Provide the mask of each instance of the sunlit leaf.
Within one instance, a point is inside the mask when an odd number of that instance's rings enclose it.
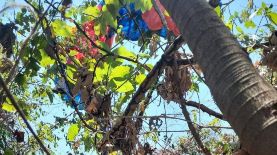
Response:
[[[272,22],[273,23],[276,25],[277,25],[277,13],[273,12],[268,13],[267,15]]]
[[[132,59],[136,59],[136,55],[125,47],[123,46],[122,46],[118,48],[113,51],[115,53],[121,56],[127,57]]]
[[[241,27],[237,26],[236,25],[236,29],[239,33],[243,33],[243,31]]]
[[[70,56],[74,56],[79,53],[78,52],[77,50],[70,50],[69,55]]]
[[[2,109],[8,112],[15,112],[16,111],[15,107],[11,104],[10,100],[7,98],[6,100],[2,105]]]
[[[149,0],[138,0],[140,1],[136,1],[135,5],[136,3],[135,7],[138,11],[139,8],[142,12],[144,12],[151,9],[153,5],[151,1]]]
[[[221,10],[220,6],[218,6],[214,9],[215,11],[220,18],[221,15]]]
[[[68,141],[74,141],[79,132],[79,129],[78,124],[71,124],[71,125],[68,130],[67,135],[67,137]]]
[[[246,21],[244,25],[245,25],[246,28],[255,28],[256,27],[255,23],[251,20],[247,20],[249,21]]]
[[[109,77],[110,80],[117,77],[123,77],[128,74],[130,73],[130,67],[128,66],[118,66],[114,68],[111,73]]]
[[[144,74],[140,74],[138,75],[137,75],[135,79],[137,84],[139,85],[143,82],[146,77],[146,75]]]
[[[51,24],[51,26],[53,30],[55,36],[68,37],[72,37],[73,33],[72,35],[72,28],[74,28],[70,26],[64,21],[57,19],[58,20],[54,20]]]
[[[95,35],[99,36],[100,34],[101,23],[96,22],[93,28],[94,28]]]
[[[104,77],[104,76],[108,74],[109,66],[107,63],[104,63],[101,67],[97,67],[95,73],[94,83],[95,82],[102,81]]]
[[[38,50],[40,51],[42,59],[41,58],[40,64],[42,67],[46,67],[50,65],[54,64],[55,60],[48,56],[44,50],[42,49]]]
[[[116,90],[117,92],[122,93],[132,91],[134,90],[134,88],[130,81],[118,81],[114,80],[115,83],[117,87]]]
[[[75,70],[76,72],[76,69],[68,65],[66,69],[66,73],[68,77],[69,78],[67,78],[69,82],[74,83],[76,82],[73,80],[75,78],[73,77]]]
[[[99,17],[100,13],[99,8],[98,10],[97,6],[90,6],[84,10],[84,14],[88,15],[91,19],[95,19],[95,18]]]

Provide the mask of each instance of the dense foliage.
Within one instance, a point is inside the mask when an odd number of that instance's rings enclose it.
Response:
[[[213,154],[230,154],[239,148],[239,141],[215,106],[209,94],[200,68],[182,39],[178,38],[180,32],[168,13],[158,0],[126,0],[84,1],[80,2],[68,0],[59,1],[49,0],[25,0],[25,2],[5,3],[0,9],[0,73],[13,97],[40,140],[50,153],[57,154],[72,153],[76,154],[101,153],[120,154],[118,153],[148,154],[196,154],[203,151],[200,143],[194,141],[195,136],[199,136],[205,147]],[[210,4],[239,41],[247,54],[252,60],[258,71],[273,85],[277,85],[276,73],[277,69],[277,34],[276,30],[277,21],[276,4],[250,0],[241,9],[235,0],[229,1],[210,1]],[[43,151],[36,138],[29,130],[10,97],[1,85],[0,90],[0,154],[31,153],[36,153]],[[191,119],[186,117],[186,106],[191,114]]]

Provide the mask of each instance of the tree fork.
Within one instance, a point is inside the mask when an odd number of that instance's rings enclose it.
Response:
[[[204,74],[206,81],[217,104],[226,119],[231,125],[239,137],[243,148],[251,154],[256,155],[266,154],[271,155],[276,154],[277,150],[277,121],[276,117],[277,113],[277,91],[259,75],[243,51],[240,45],[221,20],[205,0],[160,0],[165,7],[179,28],[184,38],[187,42],[194,55],[196,62],[198,62]]]

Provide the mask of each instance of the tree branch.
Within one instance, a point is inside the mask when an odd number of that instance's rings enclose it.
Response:
[[[183,92],[179,86],[177,85],[179,81],[178,74],[178,66],[176,57],[174,57],[174,66],[172,67],[173,69],[173,81],[176,85],[177,91],[179,98],[179,104],[181,105],[182,111],[184,115],[184,116],[187,121],[188,126],[191,131],[192,134],[197,144],[206,155],[211,155],[210,151],[206,148],[201,140],[199,133],[197,132],[195,127],[189,115],[189,113],[186,107],[186,101],[184,97],[183,96]]]
[[[167,57],[175,51],[178,50],[183,43],[184,41],[182,37],[180,36],[176,38],[176,39],[167,49],[160,59],[149,73],[136,92],[133,96],[126,108],[124,113],[123,116],[132,116],[139,104],[142,100],[144,98],[145,94],[155,82],[158,78],[164,68],[166,64]],[[125,118],[123,117],[122,119],[118,121],[110,131],[106,135],[103,139],[102,146],[110,139],[115,139],[117,138],[112,135],[117,132],[121,126],[125,123]]]
[[[185,99],[182,98],[180,102],[182,103],[181,106],[181,108],[185,118],[187,121],[188,126],[195,140],[198,145],[206,155],[211,155],[210,151],[206,148],[200,138],[200,136],[198,132],[196,130],[193,124],[189,115],[189,111],[188,113],[187,109],[185,105],[185,101],[186,103]]]
[[[186,101],[186,105],[188,106],[192,106],[193,107],[198,108],[204,112],[208,113],[208,114],[213,116],[222,120],[225,120],[222,114],[219,113],[214,111],[215,110],[210,109],[204,105],[193,101]]]
[[[152,0],[152,3],[155,10],[158,14],[159,15],[161,20],[164,27],[166,27],[167,30],[169,30],[167,22],[164,15],[161,11],[157,4],[156,0]]]

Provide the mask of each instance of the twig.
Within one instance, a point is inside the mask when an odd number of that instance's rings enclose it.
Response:
[[[150,103],[150,99],[152,98],[153,93],[155,89],[155,87],[153,87],[148,93],[146,98],[143,104],[143,109],[140,110],[142,111],[140,111],[138,116],[136,116],[137,120],[136,121],[136,125],[137,131],[139,134],[140,129],[141,131],[142,126],[143,118],[147,118],[147,116],[144,116],[145,109],[147,108]],[[122,116],[125,117],[127,116]]]
[[[44,145],[43,143],[32,128],[27,119],[24,113],[20,108],[19,105],[14,98],[3,79],[1,75],[0,76],[0,84],[3,88],[3,89],[6,93],[7,96],[10,100],[12,104],[23,120],[27,127],[30,131],[42,149],[47,155],[51,155],[50,154],[48,150]]]
[[[193,101],[186,101],[186,105],[188,106],[192,106],[193,107],[198,108],[204,112],[208,113],[208,114],[213,116],[222,120],[225,120],[222,114],[219,113],[214,111],[215,110],[210,109],[204,105]]]
[[[185,118],[186,118],[188,126],[195,140],[198,145],[206,155],[211,155],[210,151],[206,148],[200,138],[200,136],[198,132],[196,130],[193,124],[192,122],[191,124],[191,119],[189,115],[189,111],[188,113],[186,106],[183,104],[181,106],[181,108],[183,113]],[[181,99],[180,103],[181,101],[181,103],[185,103],[185,100],[183,99]]]
[[[156,0],[152,0],[152,3],[155,10],[157,12],[161,19],[163,26],[166,27],[167,30],[169,30],[167,22],[164,15],[161,11],[157,4]]]
[[[181,108],[185,118],[187,121],[188,126],[191,131],[192,134],[197,144],[206,155],[211,155],[210,151],[206,148],[201,140],[199,133],[197,132],[195,127],[189,115],[189,113],[186,107],[186,101],[183,96],[183,93],[180,87],[177,86],[177,91],[179,98],[179,102],[181,106]],[[176,57],[174,57],[173,75],[173,79],[175,84],[177,84],[179,82],[178,75],[178,66]]]

